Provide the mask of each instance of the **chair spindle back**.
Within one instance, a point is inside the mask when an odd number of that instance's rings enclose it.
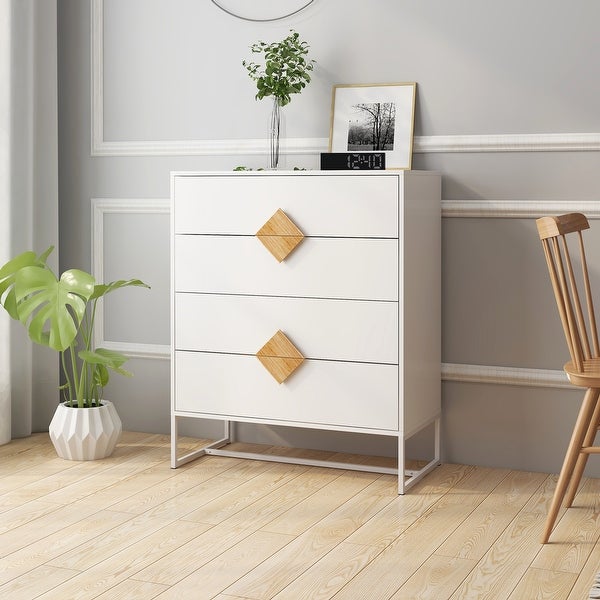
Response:
[[[581,213],[570,213],[554,217],[544,217],[536,220],[539,235],[544,251],[552,285],[572,362],[578,372],[584,372],[584,360],[600,357],[597,328],[583,239],[582,231],[589,228],[588,219]],[[576,234],[577,240],[580,260],[578,270],[572,260],[567,238],[568,234]],[[583,281],[583,294],[587,310],[587,321],[582,308],[578,281]]]

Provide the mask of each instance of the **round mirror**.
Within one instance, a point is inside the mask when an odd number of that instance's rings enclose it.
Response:
[[[213,4],[232,16],[246,20],[257,21],[270,21],[282,19],[298,12],[310,5],[315,0],[253,0],[250,2],[247,0],[212,0]]]

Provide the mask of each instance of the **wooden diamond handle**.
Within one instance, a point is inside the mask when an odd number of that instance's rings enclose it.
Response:
[[[304,361],[304,357],[282,331],[278,330],[276,334],[255,354],[263,365],[275,379],[280,384],[288,378]]]
[[[274,214],[261,228],[255,235],[276,259],[281,262],[291,253],[304,238],[304,234],[285,213],[282,209],[278,209]]]

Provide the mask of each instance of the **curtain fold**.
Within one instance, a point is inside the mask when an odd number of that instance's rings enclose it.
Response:
[[[10,48],[11,44],[10,31],[10,6],[8,2],[0,1],[0,265],[4,263],[9,257],[10,249],[10,206],[9,202],[10,192],[9,176],[10,144],[10,88],[8,84],[10,77]],[[0,314],[0,445],[11,440],[11,410],[9,344],[9,320],[6,314]]]
[[[19,253],[30,249],[40,252],[53,243],[58,249],[58,164],[56,0],[0,0],[0,264]],[[40,348],[33,348],[20,324],[11,322],[4,313],[0,317],[0,443],[30,434],[34,430],[45,430],[58,401],[58,366],[55,354]]]

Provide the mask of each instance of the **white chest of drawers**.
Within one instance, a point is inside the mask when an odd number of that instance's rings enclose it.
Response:
[[[172,173],[172,464],[173,468],[206,453],[239,455],[222,448],[231,441],[229,423],[248,422],[398,437],[398,470],[380,469],[398,473],[400,494],[439,462],[440,372],[440,176],[424,172],[278,172]],[[225,437],[210,446],[179,457],[177,451],[177,423],[180,418],[221,419],[226,425]],[[435,455],[425,468],[404,475],[404,441],[431,423],[435,433]],[[297,244],[285,258],[278,252]],[[360,464],[349,467],[370,470]]]

